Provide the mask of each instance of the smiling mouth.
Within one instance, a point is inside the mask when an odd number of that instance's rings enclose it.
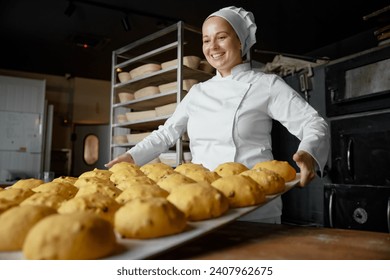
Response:
[[[223,56],[223,53],[219,53],[217,54],[213,54],[210,56],[214,59],[217,59]]]

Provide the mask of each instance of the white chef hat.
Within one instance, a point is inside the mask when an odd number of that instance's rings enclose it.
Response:
[[[242,56],[245,56],[249,50],[256,42],[256,38],[255,34],[257,28],[253,14],[251,12],[247,11],[242,8],[238,8],[234,6],[223,8],[218,11],[213,13],[207,17],[207,19],[213,16],[217,16],[223,18],[228,21],[235,31],[238,36],[241,43]]]

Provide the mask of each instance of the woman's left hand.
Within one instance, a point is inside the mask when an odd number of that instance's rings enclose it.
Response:
[[[316,174],[315,169],[316,163],[313,157],[308,153],[304,151],[300,150],[293,155],[293,159],[296,163],[300,169],[300,174],[301,178],[300,181],[299,186],[304,187],[314,179]]]

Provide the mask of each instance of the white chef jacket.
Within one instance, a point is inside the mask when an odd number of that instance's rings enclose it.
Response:
[[[192,156],[192,162],[201,164],[211,170],[225,162],[239,162],[250,168],[259,162],[273,159],[271,137],[272,119],[278,120],[282,124],[294,135],[301,140],[298,150],[304,150],[313,156],[322,171],[326,162],[329,148],[328,127],[323,118],[296,92],[278,76],[273,74],[267,74],[251,69],[250,63],[244,63],[232,68],[232,74],[223,78],[219,73],[209,80],[194,85],[179,104],[171,117],[154,132],[128,151],[138,165],[142,165],[157,157],[176,143],[178,138],[187,131],[190,141],[190,148]],[[258,210],[249,214],[248,219],[270,218],[280,216],[282,209],[282,202],[280,198],[274,200]]]

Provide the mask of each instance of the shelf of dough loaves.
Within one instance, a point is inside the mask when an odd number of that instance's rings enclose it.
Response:
[[[143,130],[156,129],[160,125],[164,123],[166,119],[170,117],[175,110],[178,103],[171,103],[161,106],[159,106],[152,110],[139,111],[129,112],[117,116],[117,123],[112,126],[115,127],[119,127]]]
[[[124,107],[132,109],[138,111],[144,111],[158,106],[167,105],[173,103],[177,101],[177,81],[161,84],[157,86],[149,86],[142,88],[138,90],[133,93],[123,92],[118,92],[118,97],[120,102],[113,105],[113,108]],[[192,86],[199,81],[195,79],[185,79],[182,84],[183,90],[183,96],[189,91]]]
[[[168,82],[177,80],[177,71],[178,67],[176,65],[169,68],[157,71],[123,82],[115,84],[113,88],[123,91],[133,92],[139,89],[144,88],[150,86],[158,86],[164,84]],[[212,74],[201,70],[197,69],[190,68],[186,66],[183,66],[183,79],[195,79],[200,81],[209,79],[213,76]]]
[[[158,128],[158,126],[164,124],[164,122],[171,116],[169,115],[167,116],[162,116],[138,119],[121,123],[117,123],[112,125],[113,128],[121,127],[122,128],[127,128],[135,130],[152,130]]]

